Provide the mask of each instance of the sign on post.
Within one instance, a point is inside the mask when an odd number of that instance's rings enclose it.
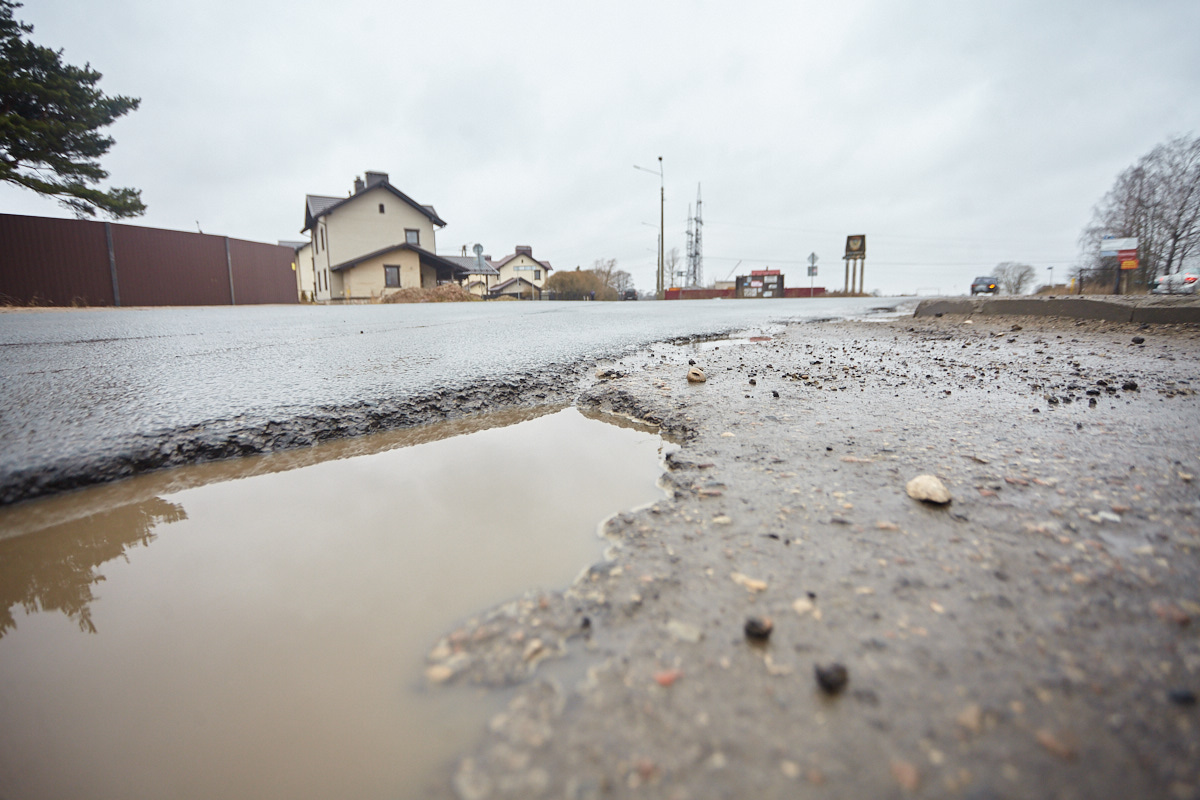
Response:
[[[1136,251],[1138,247],[1138,239],[1135,237],[1128,237],[1124,238],[1109,238],[1100,240],[1100,255],[1103,257],[1110,257],[1119,256],[1120,251]]]

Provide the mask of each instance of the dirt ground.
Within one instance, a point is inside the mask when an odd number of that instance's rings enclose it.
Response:
[[[452,767],[445,794],[462,798],[742,798],[747,797],[1200,798],[1200,459],[1200,328],[1026,318],[942,317],[794,325],[767,340],[666,345],[600,368],[577,404],[655,422],[683,445],[668,458],[667,499],[607,521],[611,560],[592,567],[564,592],[536,592],[473,618],[438,642],[429,655],[429,691],[461,691],[463,686],[509,687],[513,699]],[[953,497],[947,506],[920,502],[906,494],[907,481],[924,473],[938,477]],[[694,360],[708,381],[689,385],[685,375]]]

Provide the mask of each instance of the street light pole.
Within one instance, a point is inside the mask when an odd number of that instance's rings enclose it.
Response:
[[[664,272],[665,265],[664,252],[665,219],[664,215],[665,195],[665,186],[663,178],[663,159],[659,155],[660,195],[660,223],[659,246],[658,260],[659,268],[659,295],[658,299],[664,299],[664,293],[666,288]]]
[[[656,284],[656,299],[663,300],[665,287],[664,278],[664,250],[665,216],[664,208],[665,204],[665,188],[663,166],[663,158],[658,156],[659,167],[657,171],[642,167],[637,165],[633,165],[635,169],[659,175],[660,179],[660,227]]]

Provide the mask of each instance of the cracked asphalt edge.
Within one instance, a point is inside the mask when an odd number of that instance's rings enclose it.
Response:
[[[533,591],[463,622],[428,653],[429,691],[465,684],[515,688],[513,699],[457,761],[443,789],[458,798],[662,796],[684,798],[771,796],[824,786],[835,796],[1057,797],[1200,796],[1200,739],[1194,695],[1200,687],[1200,508],[1196,488],[1200,328],[1084,320],[949,316],[795,325],[766,342],[698,348],[666,344],[602,366],[577,399],[579,407],[649,420],[683,445],[668,458],[663,484],[670,496],[644,509],[619,513],[603,524],[611,555],[562,591]],[[906,482],[920,473],[940,477],[954,497],[945,508],[915,501],[905,493]],[[834,664],[848,669],[847,689],[830,695],[814,680],[814,670]],[[746,638],[747,619],[773,620],[767,642]],[[686,383],[690,360],[708,373],[705,384]]]

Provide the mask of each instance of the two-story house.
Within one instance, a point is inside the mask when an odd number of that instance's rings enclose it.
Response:
[[[540,298],[542,289],[553,268],[548,261],[537,260],[532,255],[532,247],[517,245],[513,254],[504,257],[493,263],[498,273],[497,282],[489,289],[492,296],[505,295],[534,299]]]
[[[313,286],[314,299],[319,302],[373,299],[390,290],[413,287],[433,287],[440,283],[459,280],[465,273],[463,266],[436,255],[435,230],[446,225],[432,206],[420,204],[390,184],[387,173],[368,171],[363,179],[355,178],[353,192],[346,197],[307,195],[303,232],[310,234],[310,243],[298,250],[298,269],[311,271],[299,279],[302,287]]]

